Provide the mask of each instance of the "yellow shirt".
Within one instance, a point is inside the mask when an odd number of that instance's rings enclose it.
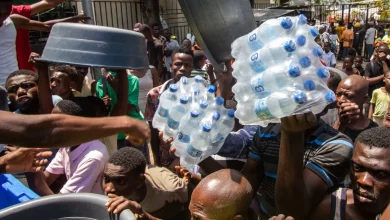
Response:
[[[382,88],[380,88],[375,90],[374,89],[371,101],[372,104],[375,104],[374,113],[373,112],[373,117],[378,118],[384,118],[384,116],[387,110],[388,106],[390,102],[390,97],[388,93],[383,92]]]
[[[342,40],[342,35],[345,29],[346,29],[345,26],[339,26],[334,30],[336,30],[336,34],[337,34],[339,39],[340,39],[341,42]]]

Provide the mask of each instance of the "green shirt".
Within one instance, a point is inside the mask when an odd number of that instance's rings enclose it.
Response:
[[[130,113],[126,114],[127,116],[141,120],[143,120],[143,118],[137,109],[138,109],[139,84],[138,78],[135,76],[127,74],[129,86],[128,89],[128,103],[138,108],[133,109]],[[117,102],[117,96],[115,90],[111,87],[109,83],[107,83],[107,90],[108,94],[105,95],[108,95],[111,99],[111,106],[110,113],[113,109],[113,108]],[[99,98],[103,98],[105,94],[104,95],[102,79],[101,79],[97,82],[96,87],[96,93]],[[119,134],[118,136],[118,140],[122,140],[125,139],[126,135],[124,134]],[[114,72],[110,72],[116,79],[118,75]]]
[[[371,101],[372,104],[376,104],[375,105],[373,116],[373,117],[380,118],[384,118],[384,116],[387,110],[388,106],[390,102],[390,97],[388,93],[383,92],[381,88],[374,90],[373,93]]]

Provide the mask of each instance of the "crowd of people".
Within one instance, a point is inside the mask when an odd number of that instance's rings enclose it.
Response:
[[[160,131],[152,127],[153,118],[158,108],[160,95],[183,76],[190,77],[200,76],[216,87],[215,95],[225,99],[225,107],[234,109],[237,103],[232,88],[235,82],[232,72],[231,62],[226,62],[226,72],[216,74],[205,54],[193,39],[183,39],[180,44],[167,29],[163,31],[161,25],[134,24],[133,31],[144,34],[150,69],[132,70],[101,68],[102,78],[97,80],[92,76],[90,67],[43,63],[38,60],[39,54],[31,53],[28,42],[28,30],[49,30],[52,25],[59,22],[76,22],[88,19],[85,15],[45,23],[29,20],[29,16],[59,5],[62,0],[43,0],[32,5],[14,6],[12,0],[2,0],[0,6],[0,84],[0,113],[0,173],[11,173],[29,188],[41,196],[56,194],[87,192],[105,195],[110,199],[106,205],[109,212],[116,214],[128,208],[140,219],[213,219],[217,220],[288,219],[386,219],[390,209],[390,93],[389,49],[384,40],[374,45],[376,30],[371,23],[365,35],[365,40],[368,57],[357,56],[359,49],[353,50],[355,31],[350,24],[346,29],[342,24],[319,27],[320,36],[318,42],[324,49],[323,62],[330,67],[337,67],[337,57],[344,60],[339,72],[331,68],[327,86],[336,93],[337,101],[329,105],[319,114],[306,113],[282,118],[281,122],[263,127],[236,123],[234,130],[228,135],[219,153],[205,159],[193,171],[180,167],[180,159],[174,155],[173,136],[165,142]],[[369,64],[363,61],[373,56]]]

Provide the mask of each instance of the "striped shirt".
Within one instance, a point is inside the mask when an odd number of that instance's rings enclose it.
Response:
[[[319,120],[317,126],[312,134],[305,137],[304,151],[304,162],[305,168],[309,169],[319,176],[327,184],[329,189],[337,188],[344,180],[349,169],[349,162],[352,156],[353,146],[349,138],[326,124],[323,120]],[[279,153],[280,149],[281,129],[280,124],[270,124],[266,127],[260,127],[253,139],[253,143],[249,148],[249,157],[260,162],[264,169],[262,181],[262,189],[260,201],[260,207],[263,212],[270,216],[276,215],[275,199],[274,197],[278,166]]]

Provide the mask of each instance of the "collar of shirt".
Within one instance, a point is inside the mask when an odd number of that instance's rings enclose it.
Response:
[[[84,151],[86,151],[89,146],[92,143],[90,142],[86,143],[84,143],[79,145],[77,148],[72,151],[71,152],[71,147],[66,148],[66,152],[69,156],[69,158],[71,161],[75,161],[77,159],[82,155]]]

